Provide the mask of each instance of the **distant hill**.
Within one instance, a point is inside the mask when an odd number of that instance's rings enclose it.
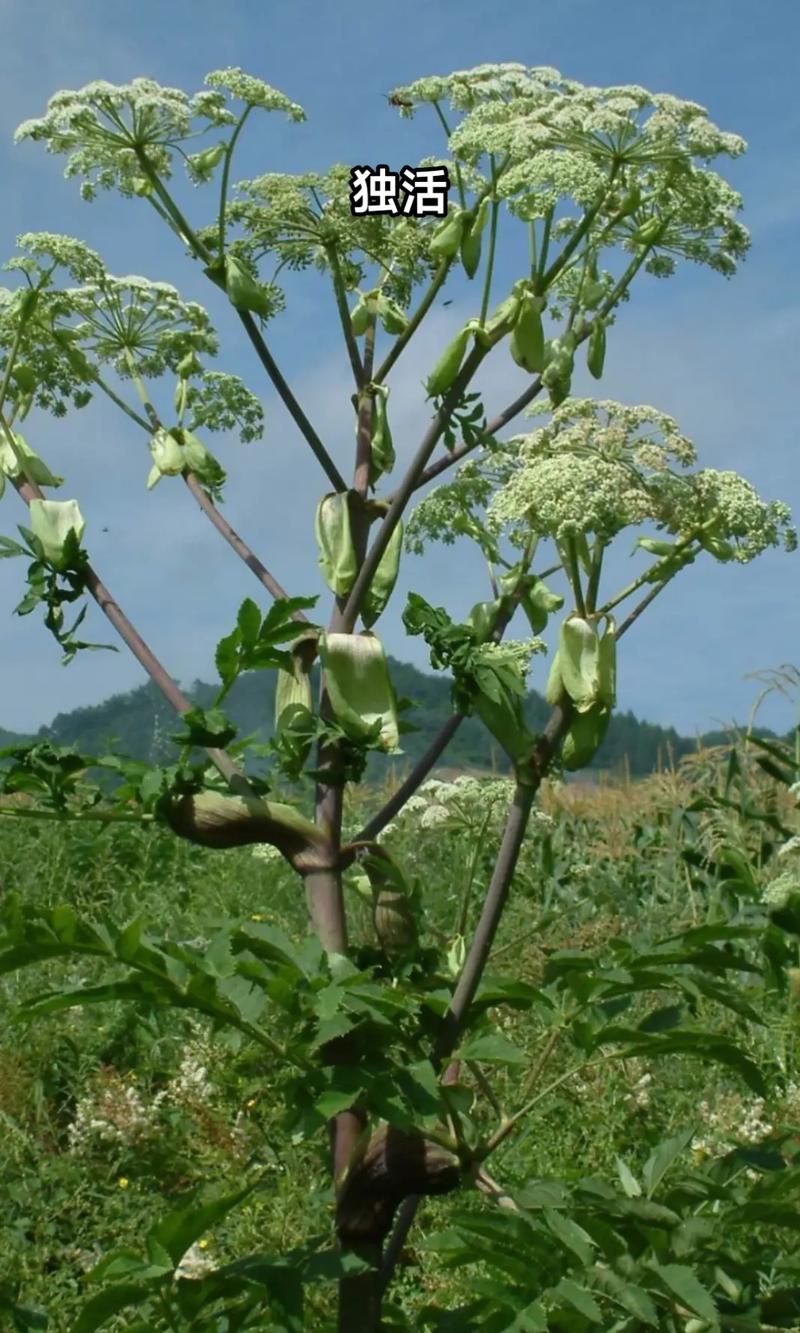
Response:
[[[131,757],[156,762],[168,762],[178,753],[169,738],[176,729],[176,716],[152,682],[126,693],[115,695],[100,704],[57,715],[49,726],[41,727],[36,738],[62,745],[73,745],[88,754],[99,754],[111,747]],[[699,743],[710,745],[724,744],[730,737],[720,731],[697,738],[681,737],[676,730],[640,721],[630,711],[613,715],[607,738],[590,766],[591,770],[628,770],[632,776],[643,776],[697,749]],[[371,758],[369,773],[375,779],[392,767],[403,769],[414,764],[451,713],[448,679],[423,672],[390,658],[393,679],[398,695],[414,702],[404,717],[419,729],[401,737],[404,754],[391,760],[376,755]],[[240,736],[252,735],[260,741],[268,740],[272,729],[275,677],[271,672],[257,672],[240,678],[225,702],[225,712],[238,727]],[[508,770],[507,760],[478,719],[470,717],[463,722],[442,759],[448,769]],[[526,700],[525,715],[533,730],[542,728],[550,707],[535,691]],[[197,680],[187,694],[193,701],[207,708],[212,701],[216,688]],[[27,739],[0,728],[0,745],[10,745]]]
[[[0,727],[0,748],[20,743],[25,740],[31,738],[23,737],[18,733],[14,733]]]

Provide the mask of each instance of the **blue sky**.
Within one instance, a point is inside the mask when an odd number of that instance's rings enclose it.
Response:
[[[401,122],[384,98],[393,85],[493,60],[553,65],[568,76],[594,85],[632,82],[701,102],[719,125],[748,139],[748,155],[721,169],[743,194],[753,250],[734,280],[683,267],[668,284],[643,277],[611,336],[601,396],[654,405],[675,415],[708,466],[741,470],[767,498],[783,498],[800,514],[796,380],[800,317],[800,102],[800,8],[794,0],[664,0],[658,4],[627,0],[404,0],[404,4],[276,0],[161,0],[3,0],[0,57],[0,251],[10,257],[18,232],[43,229],[78,235],[100,251],[112,271],[161,278],[207,304],[224,341],[220,367],[242,374],[264,400],[268,429],[261,443],[222,442],[217,450],[229,473],[225,513],[291,591],[319,592],[311,534],[314,508],[325,484],[223,304],[143,204],[104,197],[82,204],[75,183],[62,180],[63,162],[34,145],[12,146],[16,124],[41,113],[51,92],[101,78],[120,83],[141,74],[194,92],[209,69],[238,64],[304,105],[308,119],[301,127],[270,117],[255,121],[234,175],[322,169],[334,162],[402,164],[443,148],[432,114]],[[142,439],[114,410],[95,405],[61,424],[33,413],[26,423],[27,438],[67,480],[61,495],[78,497],[88,521],[86,543],[102,577],[171,672],[183,682],[213,678],[213,645],[231,627],[239,601],[259,588],[206,524],[179,483],[166,481],[149,494],[143,486],[149,462]],[[799,660],[798,557],[775,552],[742,569],[701,561],[657,601],[620,648],[619,707],[690,733],[747,716],[758,689],[747,673]],[[10,615],[22,592],[22,566],[9,560],[0,566],[0,617],[5,628],[0,666],[0,725],[22,730],[141,683],[142,673],[126,652],[84,654],[65,670],[39,618]],[[269,330],[271,347],[318,430],[346,470],[352,445],[351,391],[328,292],[321,279],[305,277],[289,288],[289,310]],[[414,587],[458,617],[481,595],[479,561],[459,549],[445,548],[405,562],[395,607],[380,623],[389,652],[426,667],[426,651],[404,637],[399,617],[406,589]],[[474,312],[466,284],[447,292],[453,306],[436,309],[400,364],[392,399],[392,425],[401,460],[414,450],[428,419],[420,384],[447,336]],[[521,390],[520,373],[507,359],[481,381],[490,415]],[[11,536],[25,514],[10,487],[2,503],[1,531]],[[795,720],[786,702],[765,705],[761,720],[783,730]],[[208,221],[211,203],[200,192],[190,198],[194,219]],[[113,639],[98,612],[87,622],[93,638]]]

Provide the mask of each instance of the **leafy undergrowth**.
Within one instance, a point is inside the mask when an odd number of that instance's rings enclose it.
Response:
[[[742,753],[704,752],[645,782],[599,787],[547,785],[533,820],[483,992],[484,1019],[465,1044],[456,1101],[469,1137],[494,1144],[479,1185],[425,1205],[401,1257],[385,1327],[452,1329],[790,1329],[800,1323],[798,1220],[800,1101],[793,866],[797,775],[786,757],[751,747]],[[303,1316],[293,1315],[288,1280],[268,1322],[213,1322],[185,1296],[244,1255],[272,1255],[273,1296],[279,1256],[302,1256],[329,1243],[331,1197],[320,1116],[297,1104],[276,1057],[239,1027],[213,1022],[214,1010],[171,1005],[155,981],[88,1006],[77,992],[109,983],[109,962],[101,953],[60,951],[36,966],[8,970],[0,983],[0,1321],[5,1300],[10,1326],[71,1329],[94,1292],[158,1269],[166,1218],[210,1185],[224,1198],[253,1186],[237,1206],[212,1208],[184,1233],[190,1240],[170,1281],[185,1297],[82,1324],[80,1328],[328,1328],[333,1294],[324,1261],[305,1268]],[[78,940],[84,922],[107,922],[117,971],[144,946],[119,930],[140,916],[150,940],[171,941],[204,960],[204,976],[225,978],[230,949],[280,938],[301,957],[306,926],[302,889],[279,860],[247,850],[207,853],[157,830],[4,820],[0,829],[5,922],[15,949],[31,948],[44,928]],[[455,976],[491,870],[510,784],[470,778],[428,784],[383,839],[414,887],[423,948],[446,979]],[[361,873],[348,874],[358,955],[365,964],[380,957]],[[45,992],[73,995],[73,1003],[31,1004]],[[284,1040],[279,1012],[269,1039]]]

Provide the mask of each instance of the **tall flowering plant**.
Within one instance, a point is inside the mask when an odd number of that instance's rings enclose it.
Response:
[[[53,96],[44,115],[19,127],[17,138],[63,156],[87,201],[114,190],[175,238],[176,251],[208,278],[213,302],[232,305],[267,380],[322,469],[320,496],[300,496],[331,608],[283,583],[222,514],[226,470],[205,441],[216,431],[258,440],[265,424],[260,398],[236,376],[211,368],[220,348],[209,314],[166,282],[110,274],[100,256],[72,237],[24,234],[0,299],[0,483],[17,491],[30,516],[2,553],[29,561],[21,615],[40,607],[67,660],[89,647],[65,621],[65,604],[91,597],[182,718],[180,761],[164,768],[33,745],[9,752],[3,790],[27,792],[41,816],[158,822],[202,847],[253,847],[288,864],[305,890],[311,936],[300,947],[259,917],[229,924],[225,948],[153,940],[142,921],[100,926],[63,907],[44,917],[11,902],[0,965],[9,969],[77,950],[123,966],[125,980],[41,997],[28,1012],[121,998],[191,1007],[271,1055],[272,1087],[302,1134],[330,1130],[335,1242],[324,1272],[338,1281],[336,1325],[349,1333],[408,1325],[390,1299],[391,1278],[419,1197],[478,1187],[523,1248],[560,1247],[562,1273],[481,1295],[458,1315],[460,1328],[675,1327],[716,1326],[716,1301],[690,1267],[631,1234],[616,1250],[607,1231],[570,1221],[563,1202],[534,1215],[491,1181],[485,1163],[530,1111],[557,1043],[613,1059],[683,1050],[722,1060],[757,1087],[761,1074],[733,1041],[608,1023],[642,994],[703,985],[716,1003],[737,1007],[718,950],[664,946],[659,966],[630,952],[624,967],[582,976],[564,962],[541,988],[492,978],[485,972],[544,775],[584,767],[600,745],[615,707],[617,646],[652,600],[700,559],[739,563],[796,540],[785,505],[764,500],[736,473],[698,467],[694,444],[659,410],[572,395],[577,359],[600,381],[633,285],[644,274],[667,278],[689,261],[731,277],[749,248],[738,195],[714,166],[746,148],[696,104],[634,86],[586,87],[550,69],[503,63],[419,80],[390,94],[402,117],[428,113],[444,149],[420,166],[447,166],[454,193],[446,218],[353,215],[347,166],[293,175],[270,172],[233,184],[236,145],[265,112],[303,120],[299,105],[240,69],[215,70],[193,96],[143,78],[121,86],[100,81]],[[83,541],[97,531],[91,500],[44,498],[63,484],[27,437],[36,412],[85,409],[100,396],[120,410],[119,426],[146,445],[141,488],[180,482],[259,585],[216,650],[219,691],[211,708],[192,707],[101,580]],[[236,1297],[237,1327],[302,1327],[303,1287],[324,1271],[312,1251],[281,1257],[281,1282],[253,1259],[194,1281],[180,1265],[204,1230],[257,1186],[174,1214],[149,1236],[147,1258],[107,1258],[79,1326],[86,1331],[135,1306],[154,1327],[208,1328],[221,1300]],[[452,681],[452,714],[419,763],[362,829],[345,827],[346,790],[362,778],[369,753],[401,754],[403,720],[379,630],[403,560],[433,541],[474,543],[486,560],[487,584],[464,621],[411,592],[402,619]],[[454,939],[425,941],[425,875],[409,876],[391,842],[397,818],[434,818],[415,796],[469,714],[477,715],[506,755],[512,780],[493,784],[479,838],[496,836],[494,866],[481,902],[466,891]],[[285,304],[281,273],[316,269],[345,346],[352,382],[341,403],[356,432],[353,459],[334,459],[279,367],[272,340]],[[466,280],[475,312],[441,350],[426,379],[428,423],[415,450],[392,440],[390,391],[398,364],[445,287]],[[278,676],[269,776],[246,775],[246,750],[222,705],[241,674],[265,670]],[[488,1015],[509,1004],[543,1022],[543,1044],[512,1113],[499,1107],[489,1070],[526,1060]],[[484,362],[509,357],[520,379],[516,398],[489,414],[473,382]],[[347,935],[350,888],[370,903],[378,948],[365,957]],[[645,563],[626,587],[609,586],[607,552],[632,538]],[[540,734],[529,730],[521,705],[538,669],[552,712]],[[511,284],[497,282],[501,248],[517,229],[528,253]],[[88,777],[99,764],[120,775],[114,794]],[[463,819],[468,792],[456,791],[440,820]],[[216,203],[201,218],[180,176]],[[557,645],[546,668],[542,632],[557,617]],[[529,434],[504,433],[528,408],[536,419]],[[488,1131],[474,1101],[485,1096],[499,1120]],[[650,1198],[666,1168],[664,1152],[651,1169]],[[628,1170],[621,1179],[629,1199],[643,1192]],[[426,1327],[456,1327],[428,1310]],[[564,1275],[579,1262],[580,1284]]]

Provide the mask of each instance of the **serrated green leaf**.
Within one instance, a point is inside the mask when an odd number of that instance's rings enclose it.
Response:
[[[131,962],[139,947],[144,926],[144,920],[143,916],[136,916],[120,934],[116,941],[116,955],[122,962]]]
[[[525,1064],[528,1060],[528,1055],[501,1033],[487,1033],[470,1038],[460,1047],[454,1058],[461,1060],[509,1065]]]
[[[709,1321],[716,1327],[718,1323],[717,1309],[711,1295],[699,1281],[692,1269],[682,1265],[665,1265],[654,1263],[653,1269],[673,1294],[684,1304],[701,1317]]]
[[[241,603],[237,617],[237,626],[241,639],[242,646],[246,648],[252,646],[257,639],[262,620],[261,612],[257,604],[252,599],[248,598]]]
[[[648,1198],[652,1198],[674,1161],[688,1148],[693,1136],[693,1129],[681,1129],[681,1133],[666,1139],[655,1148],[641,1170],[641,1175]]]
[[[616,1160],[617,1169],[623,1189],[628,1198],[636,1198],[641,1196],[642,1192],[641,1186],[623,1159],[617,1157]]]
[[[683,1014],[683,1005],[665,1005],[657,1008],[649,1013],[638,1025],[638,1030],[645,1033],[659,1032],[673,1029],[680,1024]]]
[[[329,1119],[353,1106],[354,1093],[335,1089],[328,1089],[317,1098],[314,1103],[315,1108],[325,1119]]]
[[[658,1312],[648,1292],[638,1285],[630,1283],[623,1283],[615,1292],[616,1297],[625,1308],[637,1318],[648,1325],[657,1328],[659,1323]]]
[[[329,1042],[344,1035],[353,1030],[356,1025],[356,1020],[347,1014],[339,1012],[321,1020],[318,1026],[317,1032],[309,1047],[312,1051],[317,1050]]]
[[[215,667],[222,683],[228,685],[236,678],[239,655],[240,635],[238,629],[234,630],[218,642],[215,654]]]
[[[572,1253],[587,1267],[592,1261],[592,1254],[594,1246],[594,1242],[589,1234],[570,1218],[552,1208],[543,1208],[542,1217],[545,1224],[554,1237]]]
[[[137,979],[134,979],[58,992],[31,997],[22,1004],[16,1014],[12,1014],[12,1022],[26,1022],[33,1018],[69,1009],[100,1003],[137,1000],[143,997],[143,986]]]
[[[603,1323],[603,1313],[589,1290],[568,1278],[563,1278],[554,1289],[553,1294],[565,1301],[592,1323]]]

